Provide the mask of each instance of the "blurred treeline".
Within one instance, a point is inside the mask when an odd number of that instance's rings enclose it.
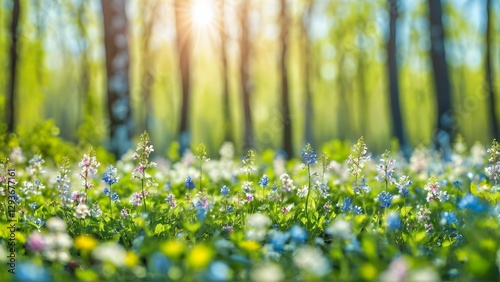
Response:
[[[188,144],[204,143],[214,153],[224,140],[234,141],[241,152],[242,147],[284,149],[296,153],[307,141],[318,145],[333,139],[354,140],[363,134],[370,148],[376,151],[387,148],[390,141],[398,138],[408,146],[433,143],[436,127],[455,136],[460,133],[468,144],[476,141],[487,142],[496,135],[494,94],[500,90],[500,1],[484,0],[356,0],[91,0],[5,0],[0,3],[0,102],[2,112],[3,130],[26,131],[42,120],[53,119],[64,139],[109,145],[116,154],[122,153],[116,147],[147,129],[158,151],[163,152],[175,141]],[[395,130],[397,111],[391,103],[397,95],[402,133]],[[451,125],[445,119],[453,116]]]

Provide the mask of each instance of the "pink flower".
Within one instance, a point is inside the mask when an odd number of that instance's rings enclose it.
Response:
[[[221,227],[224,229],[222,230],[227,230],[230,234],[233,230],[233,226],[226,225],[226,226]]]
[[[34,252],[41,252],[44,250],[45,244],[43,235],[38,232],[39,231],[33,231],[28,237],[26,243],[26,247],[27,245],[28,249]]]

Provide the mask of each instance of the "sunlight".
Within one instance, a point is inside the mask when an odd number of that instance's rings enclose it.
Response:
[[[191,18],[193,25],[193,29],[200,31],[210,29],[213,24],[214,26],[215,18],[215,14],[216,14],[214,5],[213,5],[212,1],[208,0],[196,0],[192,2],[191,13]]]

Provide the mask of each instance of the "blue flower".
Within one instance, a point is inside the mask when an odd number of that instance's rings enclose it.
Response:
[[[106,196],[110,196],[110,189],[107,187],[105,187],[103,192]]]
[[[380,203],[380,207],[384,209],[390,207],[390,206],[392,203],[393,196],[388,192],[384,192],[386,191],[382,192],[378,195],[378,199]]]
[[[34,211],[36,209],[37,205],[37,203],[35,202],[31,203],[29,205]]]
[[[274,250],[278,252],[283,252],[284,250],[284,246],[289,237],[290,236],[286,233],[282,233],[284,232],[276,231],[278,232],[275,232],[273,237],[271,237],[270,241],[269,241]]]
[[[206,219],[207,212],[207,208],[202,206],[197,206],[196,217],[197,217],[199,221],[204,221],[205,217]]]
[[[267,175],[263,175],[259,182],[259,184],[260,186],[265,188],[266,187],[267,187],[269,183],[269,179]]]
[[[194,189],[195,187],[195,185],[190,176],[187,176],[186,180],[185,181],[185,186],[189,189]]]
[[[117,169],[111,165],[109,165],[104,174],[103,179],[103,180],[106,184],[111,185],[118,182],[119,178],[117,176],[116,178],[117,170]]]
[[[228,206],[226,210],[226,213],[229,213],[234,211],[234,207],[232,206]]]
[[[455,224],[453,225],[458,225],[459,223],[456,217],[456,216],[455,212],[442,212],[441,215],[441,224],[444,225],[446,224],[450,225]]]
[[[403,188],[400,190],[398,191],[402,194],[403,198],[404,196],[405,198],[409,196],[409,192],[410,192],[408,188]]]
[[[351,198],[347,197],[345,197],[341,207],[341,211],[343,212],[347,212],[351,211],[351,208],[352,202]]]
[[[227,196],[228,195],[230,191],[228,187],[225,185],[221,188],[221,193],[223,196]]]
[[[118,201],[119,197],[117,193],[113,193],[112,197],[110,198],[114,201]]]
[[[301,155],[306,165],[316,164],[317,160],[317,156],[316,152],[312,149],[311,145],[308,143],[303,149],[301,153]]]
[[[230,278],[229,276],[231,272],[231,268],[225,263],[221,261],[215,261],[210,264],[208,272],[208,279],[212,281],[225,281],[229,279]]]
[[[50,281],[51,279],[47,270],[41,265],[30,262],[20,262],[15,272],[16,280],[21,281]]]
[[[396,230],[400,229],[401,225],[401,221],[398,213],[393,211],[393,212],[388,213],[387,217],[386,218],[386,227],[388,231]]]
[[[171,265],[170,261],[166,256],[161,253],[157,251],[153,254],[148,262],[148,264],[149,272],[154,274],[157,275],[165,275],[168,271]]]
[[[361,252],[361,247],[359,241],[355,238],[353,238],[350,242],[349,240],[349,244],[345,246],[344,250],[347,252]]]
[[[305,229],[297,225],[295,225],[290,229],[289,233],[292,239],[293,240],[298,243],[305,243],[308,237],[308,235]]]
[[[483,204],[479,198],[471,194],[466,194],[461,200],[458,205],[459,210],[460,209],[468,209],[478,213],[483,212],[486,210],[486,206]]]
[[[353,210],[356,215],[359,215],[363,213],[361,212],[363,212],[361,207],[358,206],[354,206]]]

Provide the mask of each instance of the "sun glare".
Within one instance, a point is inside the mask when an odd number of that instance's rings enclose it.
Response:
[[[214,24],[215,18],[215,8],[213,2],[210,0],[196,0],[192,2],[191,13],[191,19],[193,24],[193,28],[199,31],[208,29]]]

